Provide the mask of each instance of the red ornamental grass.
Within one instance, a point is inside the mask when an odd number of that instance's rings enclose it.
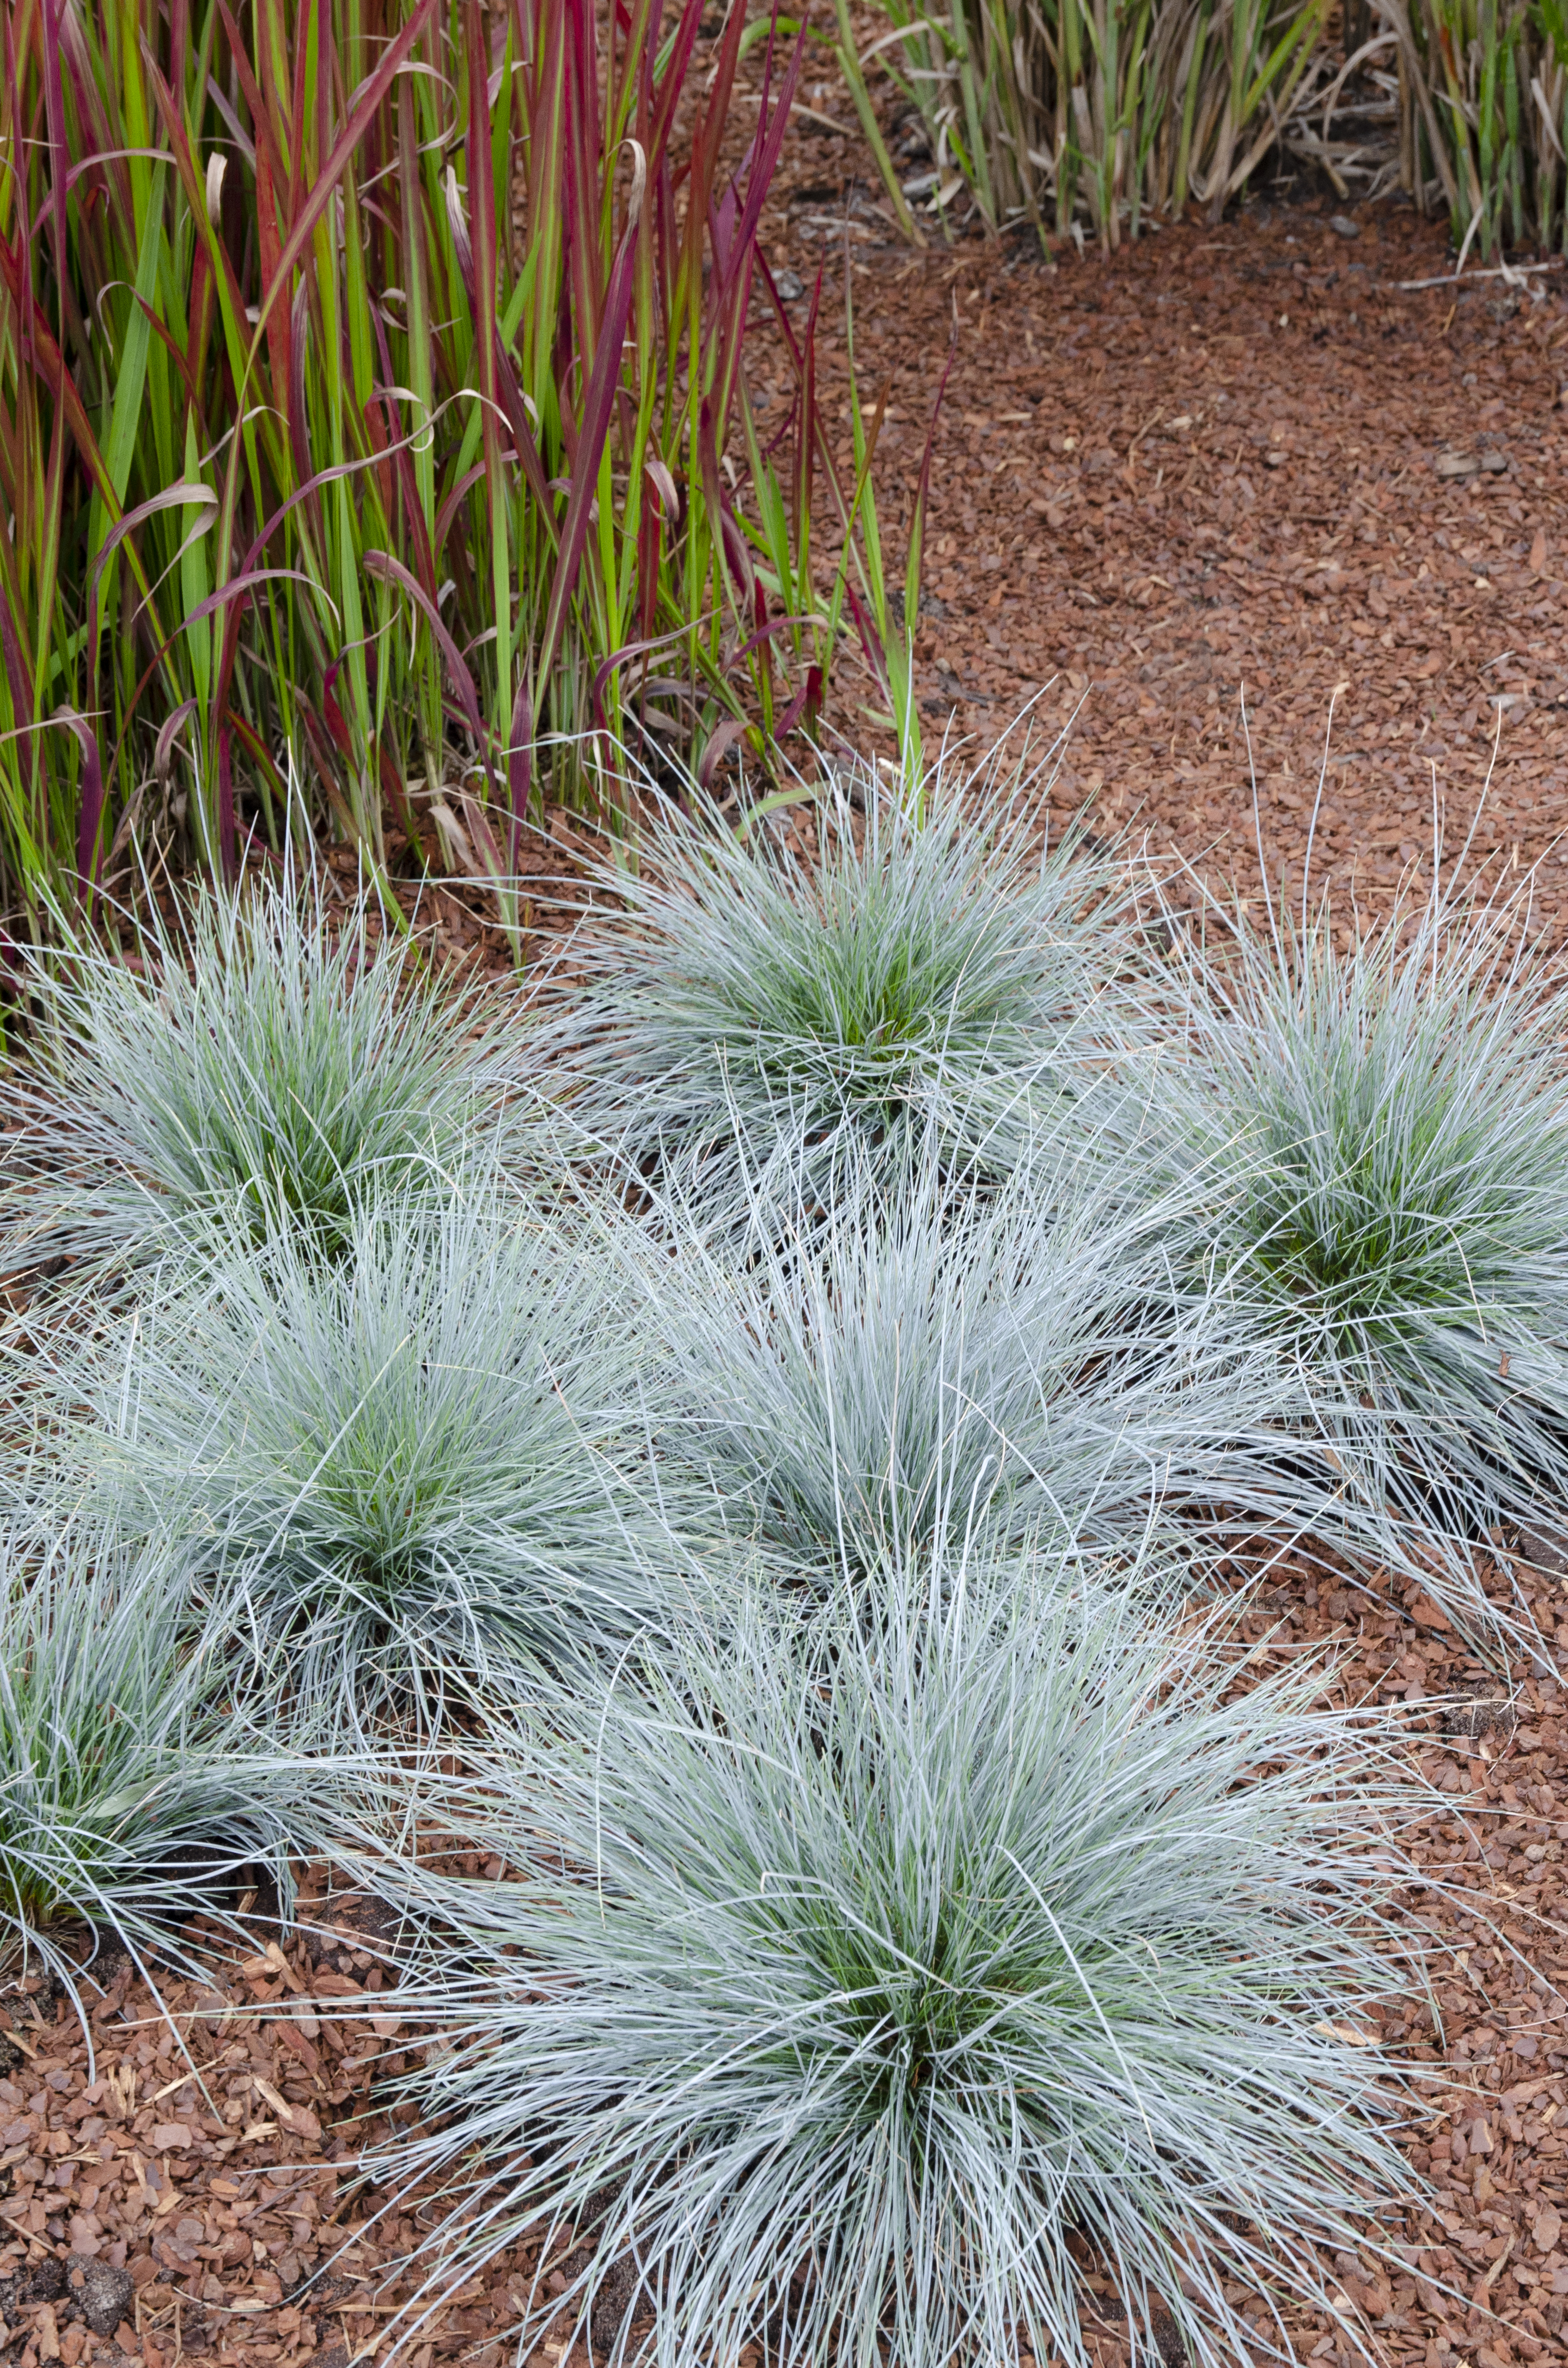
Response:
[[[6,20],[0,104],[0,839],[12,889],[35,915],[44,887],[103,882],[135,831],[182,823],[198,860],[231,875],[247,826],[278,837],[296,759],[322,817],[382,863],[388,818],[426,855],[492,880],[507,920],[523,823],[546,792],[616,808],[628,757],[667,749],[706,780],[738,742],[767,768],[779,741],[815,725],[847,588],[874,682],[892,681],[867,438],[858,430],[854,484],[842,484],[813,396],[817,290],[802,336],[784,336],[795,388],[783,430],[765,442],[748,404],[744,359],[760,303],[785,318],[757,247],[761,211],[782,151],[802,52],[767,25],[753,132],[733,166],[723,142],[751,30],[737,9],[697,75],[699,3],[619,5],[602,28],[587,0],[513,0],[504,17],[459,0],[121,0],[99,12],[70,0],[22,0]],[[813,564],[811,511],[816,484],[827,485],[837,559]]]

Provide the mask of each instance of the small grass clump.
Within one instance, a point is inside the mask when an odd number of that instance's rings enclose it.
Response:
[[[679,1562],[668,1528],[630,1485],[639,1350],[589,1223],[547,1218],[490,1178],[437,1200],[384,1192],[358,1213],[342,1256],[324,1263],[302,1234],[281,1233],[258,1247],[238,1227],[85,1349],[66,1342],[49,1389],[58,1417],[34,1456],[51,1497],[78,1490],[119,1536],[165,1538],[265,1675],[276,1667],[284,1700],[350,1702],[416,1680],[420,1692],[501,1655],[526,1661],[631,1634],[665,1607],[655,1574]]]
[[[1071,841],[1042,854],[1015,801],[999,798],[976,819],[938,773],[919,804],[892,801],[872,777],[855,808],[847,778],[818,806],[816,859],[803,864],[758,820],[742,833],[713,814],[665,818],[650,832],[638,874],[606,879],[618,909],[573,943],[587,978],[551,1041],[551,1064],[564,1108],[589,1143],[613,1150],[644,1174],[680,1175],[719,1192],[738,1150],[760,1174],[777,1149],[788,1165],[806,1144],[824,1166],[844,1147],[881,1145],[938,1121],[955,1155],[986,1171],[1006,1170],[1022,1143],[1091,1082],[1087,1061],[1122,953],[1116,871],[1075,858]]]
[[[1402,1984],[1390,1916],[1406,1800],[1384,1725],[1322,1710],[1323,1666],[1290,1669],[1238,1698],[1222,1632],[1147,1611],[1160,1575],[1144,1571],[1143,1604],[1070,1589],[1059,1565],[995,1573],[940,1559],[889,1571],[869,1628],[842,1597],[827,1620],[792,1627],[762,1602],[721,1651],[692,1634],[650,1680],[497,1719],[466,1783],[428,1782],[415,1814],[497,1854],[509,1879],[467,1882],[366,1856],[360,1868],[427,1920],[399,1998],[440,2035],[406,2083],[417,2126],[376,2165],[378,2177],[450,2176],[458,2274],[523,2237],[540,2248],[518,2340],[594,2320],[597,2357],[734,2361],[749,2340],[786,2362],[1003,2362],[1018,2350],[1087,2368],[1099,2273],[1129,2307],[1134,2360],[1158,2357],[1151,2325],[1168,2313],[1204,2368],[1227,2368],[1277,2331],[1284,2296],[1327,2307],[1334,2271],[1313,2248],[1369,2243],[1368,2216],[1411,2180],[1390,2134],[1392,2066],[1370,2040],[1370,2009]],[[654,2314],[645,2343],[628,2335],[640,2303]],[[546,2282],[569,2254],[563,2294]]]
[[[64,1528],[41,1542],[9,1531],[0,1563],[0,1962],[56,1975],[82,2010],[78,1986],[94,1944],[119,1943],[151,1977],[154,1959],[192,1968],[200,1951],[180,1936],[195,1913],[229,1925],[245,1872],[266,1867],[289,1897],[289,1850],[300,1843],[309,1789],[302,1765],[236,1729],[221,1656],[190,1641],[182,1574],[164,1555],[123,1554],[79,1529]]]
[[[14,1266],[63,1254],[101,1277],[190,1246],[207,1228],[241,1226],[256,1240],[281,1225],[308,1236],[324,1255],[345,1248],[367,1195],[424,1178],[435,1190],[499,1137],[505,1099],[495,1061],[498,1029],[440,986],[386,914],[364,894],[339,914],[289,872],[234,891],[202,890],[174,921],[153,905],[137,927],[134,965],[82,930],[33,967],[28,985],[40,1008],[34,1068],[8,1081],[12,1128],[4,1161],[6,1256]]]
[[[1424,906],[1358,932],[1347,952],[1335,952],[1324,926],[1270,940],[1238,925],[1217,950],[1188,941],[1182,1012],[1185,1051],[1152,1069],[1151,1143],[1165,1143],[1166,1168],[1209,1179],[1188,1231],[1186,1268],[1215,1319],[1241,1340],[1265,1339],[1308,1383],[1318,1423],[1373,1489],[1436,1530],[1471,1538],[1506,1516],[1529,1517],[1568,1495],[1568,990],[1531,940],[1522,901],[1460,902],[1434,894]]]

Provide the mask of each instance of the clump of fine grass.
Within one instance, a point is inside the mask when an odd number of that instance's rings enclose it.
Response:
[[[612,1149],[644,1174],[678,1174],[721,1191],[738,1151],[759,1171],[778,1146],[787,1162],[805,1144],[825,1161],[845,1147],[883,1145],[939,1121],[953,1154],[985,1173],[1010,1167],[1018,1145],[1091,1086],[1097,1024],[1131,942],[1119,923],[1119,871],[1076,856],[1072,839],[1043,852],[1021,804],[994,785],[974,814],[939,768],[917,801],[894,801],[873,777],[836,779],[816,810],[816,859],[803,865],[761,820],[737,829],[704,808],[690,821],[670,813],[649,831],[639,874],[606,879],[616,908],[573,942],[586,979],[550,1040],[550,1072],[565,1110],[590,1143]]]
[[[1180,1182],[1130,1211],[1072,1179],[1073,1146],[1041,1144],[998,1185],[954,1182],[937,1127],[894,1164],[882,1147],[835,1160],[829,1181],[808,1151],[760,1176],[738,1161],[750,1224],[712,1223],[707,1195],[664,1195],[627,1261],[640,1278],[653,1343],[649,1398],[668,1466],[692,1469],[722,1508],[731,1532],[754,1537],[797,1577],[849,1576],[887,1555],[984,1532],[994,1550],[1017,1551],[1038,1539],[1114,1555],[1159,1530],[1199,1560],[1234,1542],[1334,1549],[1366,1563],[1401,1566],[1404,1548],[1380,1499],[1350,1491],[1333,1460],[1299,1450],[1310,1403],[1268,1343],[1238,1343],[1176,1287],[1169,1235],[1197,1216]]]
[[[1237,1698],[1222,1630],[1174,1620],[1122,1599],[1069,1591],[1056,1565],[992,1572],[941,1559],[887,1571],[874,1608],[791,1627],[762,1602],[719,1651],[692,1633],[647,1683],[553,1701],[492,1726],[466,1784],[427,1784],[416,1813],[501,1856],[508,1880],[465,1883],[367,1856],[361,1870],[429,1920],[399,1996],[441,2039],[407,2079],[416,2132],[388,2147],[378,2176],[449,2176],[456,2274],[469,2275],[514,2240],[539,2246],[520,2342],[593,2321],[597,2357],[733,2361],[755,2340],[782,2361],[1000,2362],[1018,2349],[1086,2368],[1097,2271],[1127,2305],[1134,2361],[1158,2357],[1150,2324],[1169,2313],[1197,2362],[1224,2368],[1278,2333],[1284,2297],[1325,2306],[1331,2273],[1314,2248],[1369,2243],[1369,2217],[1412,2178],[1390,2135],[1393,2069],[1376,2046],[1373,2012],[1402,1983],[1392,1907],[1407,1801],[1381,1713],[1358,1722],[1321,1709],[1322,1666],[1292,1668]],[[646,2342],[629,2334],[641,2305],[654,2313]]]
[[[233,1906],[247,1870],[269,1868],[285,1899],[290,1896],[289,1850],[299,1845],[309,1787],[299,1761],[236,1731],[221,1655],[189,1634],[183,1575],[166,1555],[119,1553],[101,1538],[70,1527],[40,1538],[10,1531],[0,1543],[0,1960],[57,1975],[79,2006],[85,1926],[99,1945],[116,1941],[151,1978],[155,1958],[189,1969],[192,1954],[179,1935],[194,1913],[233,1926]]]
[[[1265,1340],[1308,1383],[1318,1425],[1373,1489],[1429,1527],[1461,1538],[1563,1501],[1568,1469],[1568,982],[1530,933],[1525,899],[1448,898],[1436,886],[1425,905],[1358,928],[1347,951],[1335,951],[1326,920],[1265,937],[1236,922],[1215,943],[1183,939],[1180,1050],[1150,1071],[1151,1179],[1179,1171],[1209,1179],[1186,1236],[1186,1272],[1212,1315],[1237,1340]]]
[[[434,1190],[499,1138],[505,1105],[497,1064],[499,1025],[440,986],[385,912],[364,893],[339,912],[290,870],[233,891],[200,889],[171,920],[153,903],[134,926],[135,962],[61,918],[66,943],[36,960],[28,985],[40,1010],[31,1067],[11,1072],[4,1167],[6,1255],[12,1266],[62,1255],[94,1271],[120,1273],[188,1244],[210,1225],[242,1227],[255,1240],[281,1224],[300,1231],[328,1255],[345,1247],[368,1195],[421,1178]]]
[[[386,1693],[438,1694],[449,1676],[623,1638],[660,1614],[681,1554],[666,1520],[635,1488],[637,1341],[590,1223],[546,1216],[490,1178],[474,1177],[445,1197],[382,1191],[358,1212],[339,1258],[323,1262],[301,1234],[280,1232],[258,1246],[236,1226],[142,1297],[131,1318],[82,1344],[66,1336],[49,1380],[34,1383],[53,1418],[39,1434],[27,1486],[49,1502],[75,1490],[121,1538],[165,1537],[264,1678],[275,1668],[282,1700],[349,1703]]]

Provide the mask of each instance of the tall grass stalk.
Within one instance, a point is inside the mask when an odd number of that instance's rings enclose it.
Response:
[[[784,414],[763,430],[745,391],[746,333],[760,301],[758,232],[800,74],[800,46],[766,39],[754,135],[733,163],[723,150],[745,29],[739,8],[697,74],[700,0],[597,14],[588,0],[367,0],[367,4],[138,0],[103,11],[20,0],[0,74],[0,492],[10,525],[0,559],[0,861],[34,931],[47,894],[88,894],[127,844],[178,837],[213,875],[233,874],[244,831],[280,832],[290,756],[308,768],[314,814],[381,867],[392,824],[420,857],[490,879],[515,931],[521,828],[547,794],[619,810],[623,751],[666,750],[710,770],[739,738],[767,765],[778,742],[815,726],[845,593],[811,556],[812,500],[829,445],[813,404],[813,336],[785,340],[793,363]],[[835,496],[846,569],[858,541],[852,505]]]
[[[1052,0],[1043,8],[1017,6],[1014,0],[956,0],[942,9],[914,0],[881,0],[890,29],[878,34],[857,66],[860,86],[873,55],[922,120],[935,161],[923,189],[908,184],[899,197],[920,196],[946,221],[962,194],[992,232],[1022,221],[1044,235],[1064,233],[1084,216],[1106,250],[1138,233],[1145,217],[1176,213],[1195,199],[1216,219],[1288,134],[1291,118],[1332,75],[1320,0]]]
[[[1528,244],[1568,250],[1568,15],[1557,0],[1531,7],[1519,0],[1377,0],[1378,12],[1398,46],[1404,181],[1424,209],[1435,199],[1448,211],[1456,247],[1485,256]]]
[[[761,1605],[723,1651],[690,1638],[662,1675],[496,1724],[467,1784],[426,1779],[416,1814],[501,1857],[508,1880],[464,1883],[381,1858],[369,1877],[427,1919],[399,1999],[438,2035],[406,2083],[416,2128],[384,2149],[380,2174],[449,2179],[456,2274],[469,2276],[516,2239],[540,2247],[518,2340],[594,2323],[596,2357],[734,2361],[752,2340],[782,2361],[1002,2361],[1019,2349],[1087,2368],[1100,2274],[1127,2306],[1132,2358],[1160,2357],[1151,2323],[1163,2309],[1203,2368],[1219,2368],[1284,2335],[1285,2301],[1330,2305],[1324,2248],[1369,2245],[1381,2200],[1411,2189],[1391,2127],[1401,2089],[1374,2017],[1408,1977],[1393,1905],[1410,1804],[1386,1719],[1324,1713],[1321,1665],[1290,1668],[1237,1698],[1222,1631],[1168,1620],[1124,1608],[1067,1590],[1049,1562],[1029,1576],[915,1563],[885,1591],[873,1632],[846,1616],[801,1632]],[[629,2333],[640,2304],[654,2314],[646,2339]]]
[[[1004,0],[957,0],[941,8],[915,0],[881,0],[885,25],[861,52],[842,44],[845,70],[863,115],[873,112],[868,73],[883,70],[922,120],[935,165],[903,184],[883,142],[873,151],[900,215],[916,236],[922,211],[950,224],[960,199],[994,232],[1022,222],[1045,236],[1089,228],[1107,250],[1197,199],[1215,220],[1267,163],[1284,153],[1323,167],[1344,197],[1353,170],[1377,188],[1398,182],[1425,211],[1435,200],[1449,212],[1456,246],[1485,256],[1525,245],[1568,245],[1568,17],[1557,0],[1375,0],[1376,33],[1345,25],[1341,56],[1321,0],[1144,0],[1125,8],[1104,0],[1054,0],[1040,10]],[[1369,103],[1346,93],[1347,77],[1363,68],[1389,97],[1369,102],[1398,121],[1398,159],[1379,163],[1331,136],[1335,115],[1366,115]]]

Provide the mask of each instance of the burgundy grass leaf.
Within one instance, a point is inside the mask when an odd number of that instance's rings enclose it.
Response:
[[[510,872],[515,877],[517,870],[521,835],[527,817],[531,787],[531,770],[534,725],[532,707],[525,677],[519,686],[510,722],[506,763],[511,803],[510,825]]]
[[[190,625],[224,610],[233,604],[249,601],[255,584],[268,580],[288,580],[303,584],[320,598],[320,587],[299,569],[277,568],[252,568],[243,575],[231,577],[184,616],[175,630],[159,643],[124,706],[119,733],[112,756],[110,770],[115,770],[144,694],[179,637]]]
[[[232,733],[225,723],[220,729],[218,737],[219,805],[219,835],[221,854],[226,879],[232,884],[237,877],[237,822],[233,781]]]
[[[50,211],[53,235],[56,285],[62,304],[71,287],[66,202],[66,182],[70,160],[65,121],[62,65],[61,0],[42,0],[41,41],[47,144],[50,157],[52,200]]]
[[[119,518],[120,507],[85,408],[26,275],[19,253],[0,238],[0,275],[12,302],[26,324],[35,368],[52,401],[59,407],[73,441],[111,518]]]
[[[171,771],[173,745],[181,726],[197,712],[198,703],[194,698],[187,698],[174,709],[164,720],[158,730],[153,750],[153,773],[160,784],[166,784]]]
[[[586,539],[604,443],[610,425],[634,283],[638,221],[645,188],[645,160],[638,156],[639,170],[629,208],[628,219],[610,277],[603,324],[582,413],[566,511],[536,665],[535,680],[542,686],[550,680]]]
[[[272,795],[280,809],[287,813],[290,796],[289,786],[279,772],[271,754],[251,723],[236,710],[231,709],[224,720],[257,770],[266,776]]]
[[[892,700],[891,682],[885,650],[874,619],[860,598],[853,583],[846,580],[846,596],[858,630],[868,665],[883,694]]]
[[[708,741],[697,768],[697,784],[704,792],[710,790],[718,767],[732,747],[744,738],[746,729],[744,723],[734,718],[725,718],[717,724]]]

